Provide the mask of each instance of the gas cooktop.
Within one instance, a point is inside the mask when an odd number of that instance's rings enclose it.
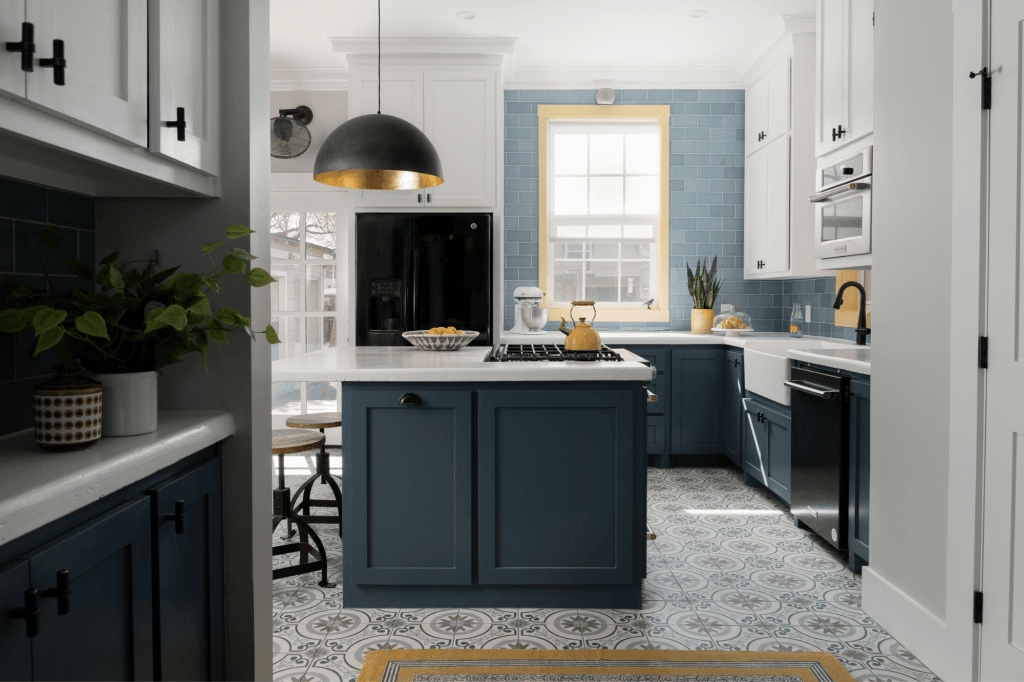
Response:
[[[619,353],[605,346],[596,351],[585,351],[567,350],[562,346],[555,344],[508,344],[500,345],[492,354],[491,359],[498,362],[511,361],[622,361],[623,359]]]

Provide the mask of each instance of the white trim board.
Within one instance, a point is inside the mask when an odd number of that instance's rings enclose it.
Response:
[[[270,91],[329,91],[340,90],[347,91],[349,87],[348,71],[342,68],[306,67],[275,67],[270,70]]]
[[[703,67],[695,68],[667,66],[663,67],[615,67],[611,68],[571,67],[529,67],[516,69],[512,78],[506,80],[504,89],[593,89],[601,87],[623,89],[746,89],[740,74],[734,67]]]

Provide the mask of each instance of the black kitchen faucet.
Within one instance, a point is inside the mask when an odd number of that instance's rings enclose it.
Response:
[[[867,328],[866,315],[866,301],[867,295],[864,287],[858,281],[846,281],[839,289],[834,303],[832,307],[838,311],[842,303],[845,290],[851,286],[857,288],[860,294],[859,299],[859,314],[856,332],[856,345],[866,345],[866,336],[871,333],[871,329]]]

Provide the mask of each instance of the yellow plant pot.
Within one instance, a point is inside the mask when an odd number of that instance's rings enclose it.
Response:
[[[691,332],[702,334],[710,334],[714,322],[715,314],[714,309],[692,309],[691,314]]]

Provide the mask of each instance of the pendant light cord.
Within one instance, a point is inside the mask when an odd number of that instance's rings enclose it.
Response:
[[[381,0],[378,0],[378,110],[377,114],[381,114]]]

